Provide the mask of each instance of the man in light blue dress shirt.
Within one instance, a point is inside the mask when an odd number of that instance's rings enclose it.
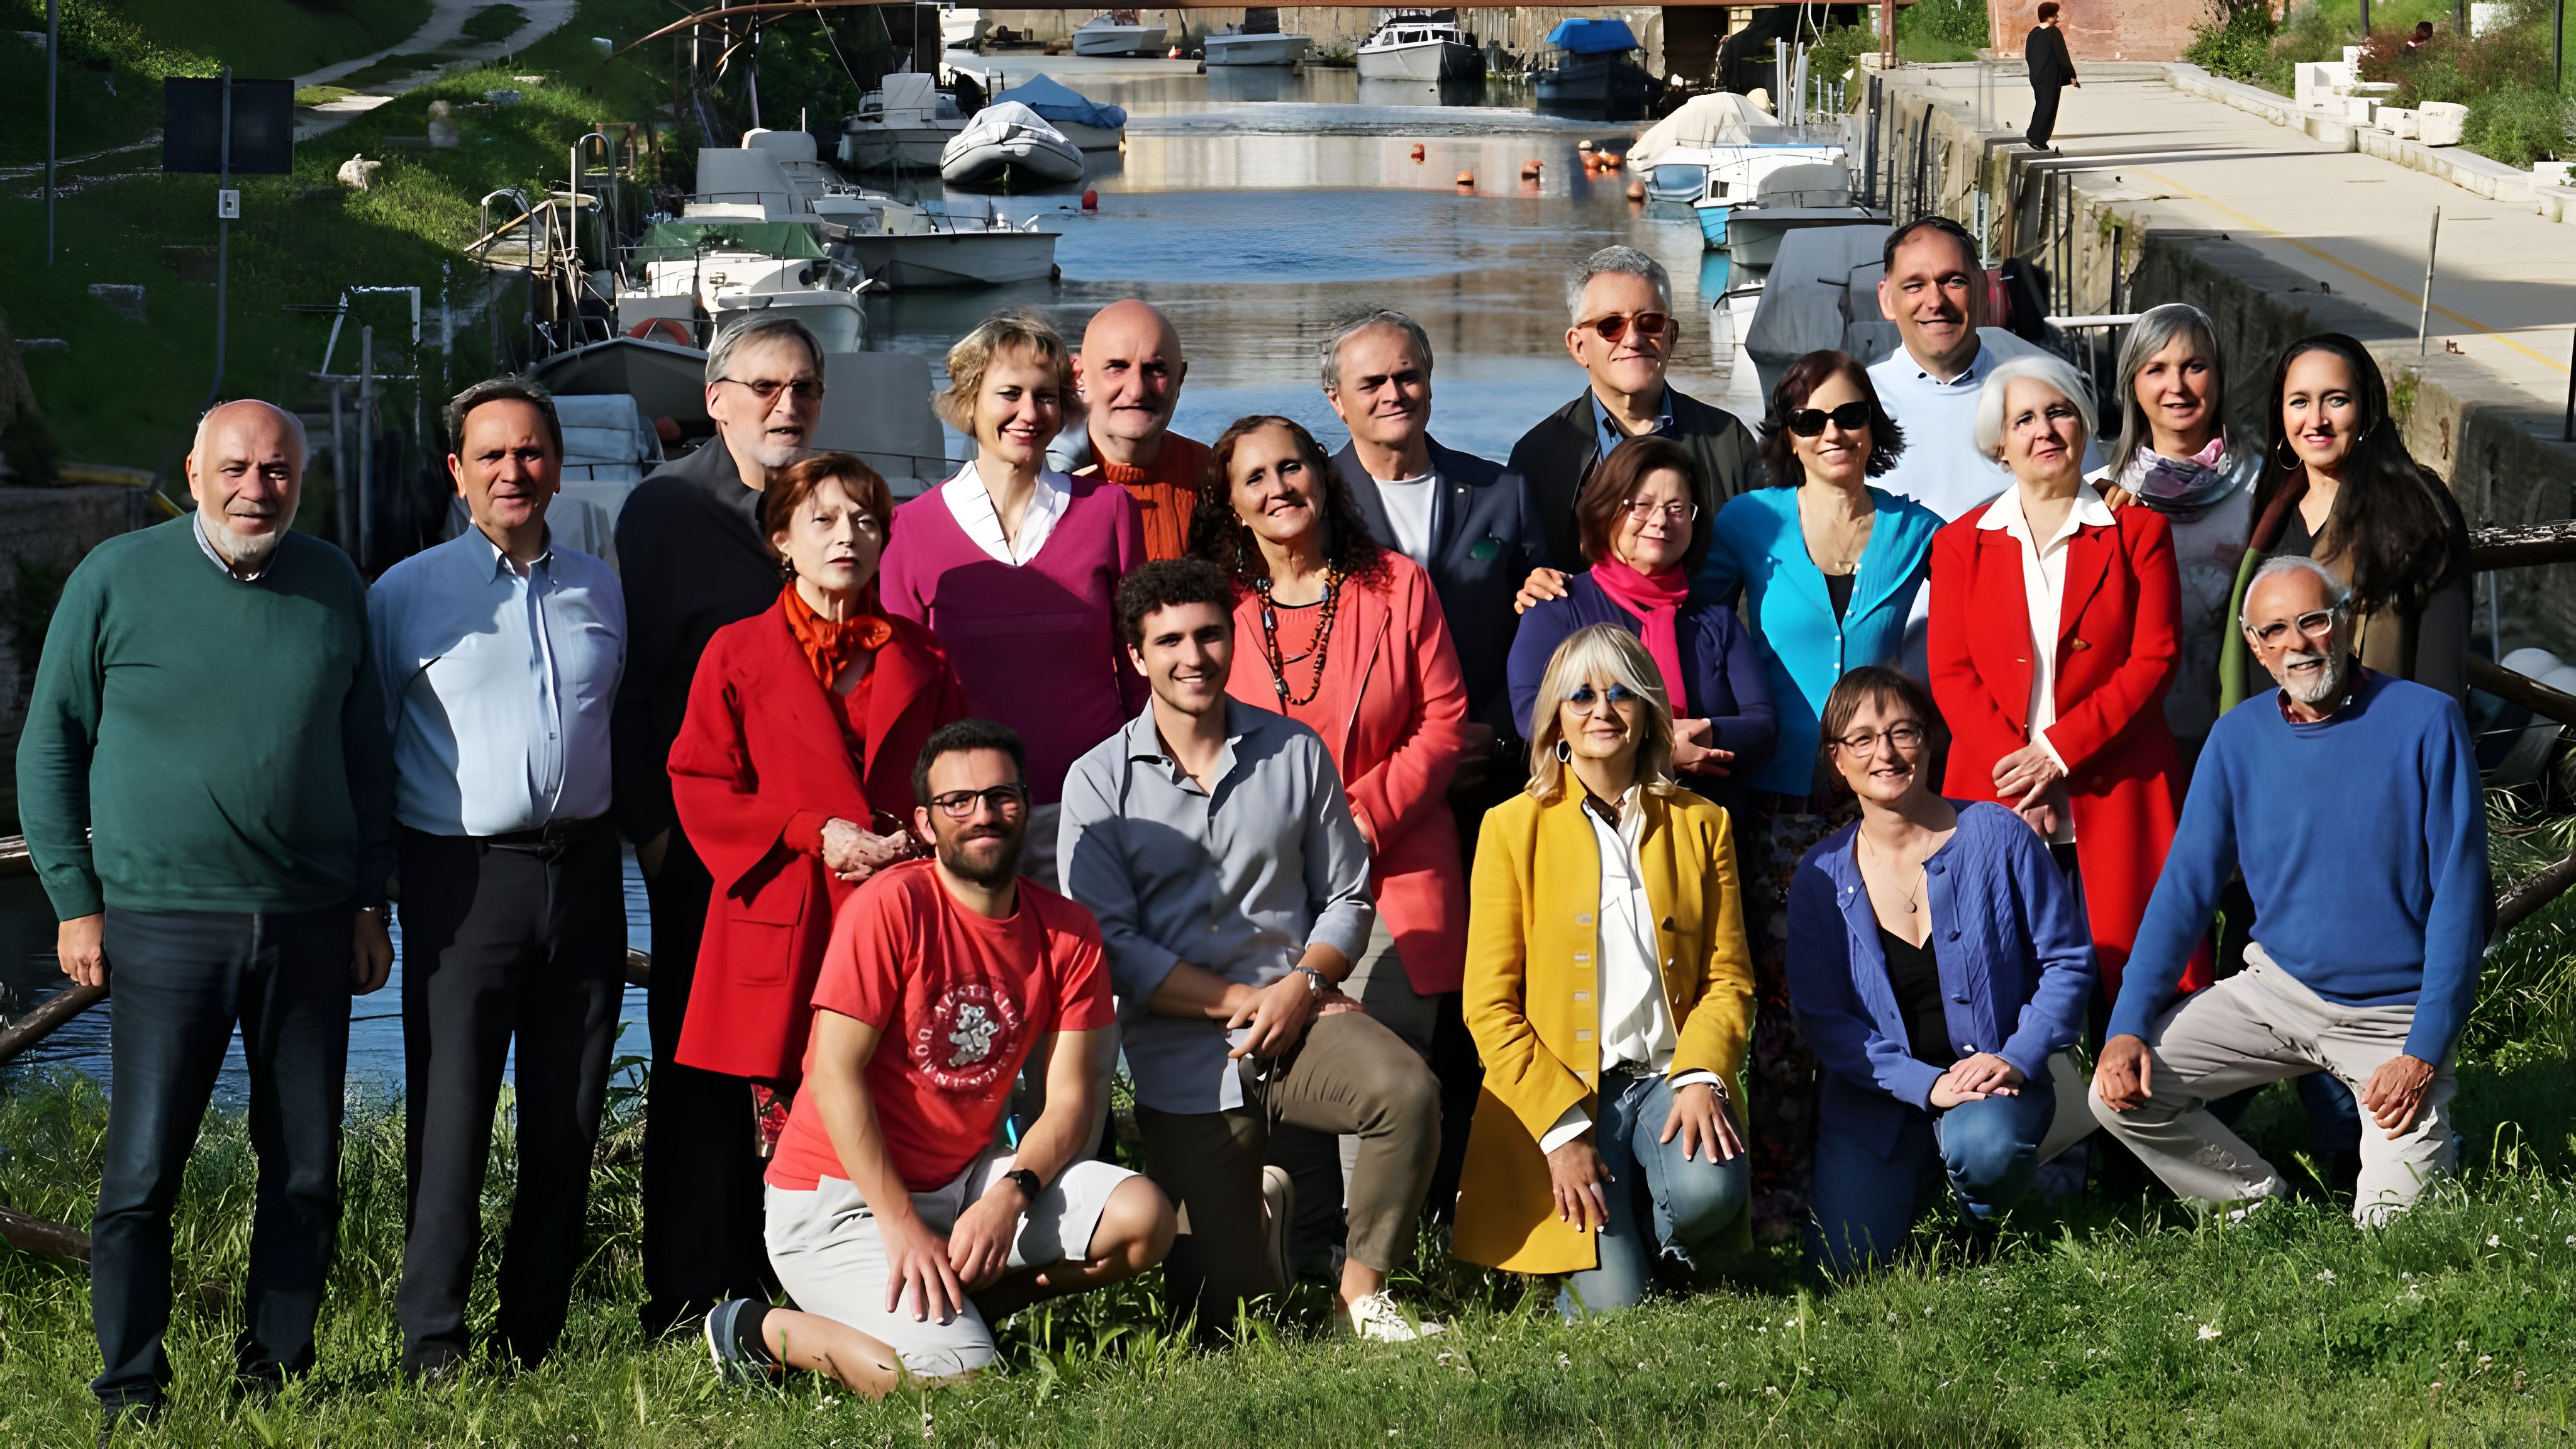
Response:
[[[449,406],[450,466],[474,527],[387,570],[370,593],[370,619],[393,740],[403,958],[409,1232],[397,1306],[407,1375],[441,1378],[473,1352],[464,1315],[479,1241],[484,1168],[502,1072],[516,1040],[517,1191],[500,1271],[496,1352],[533,1367],[560,1336],[582,1244],[589,1172],[611,1062],[626,947],[620,855],[612,822],[609,718],[625,660],[626,623],[620,583],[604,562],[550,543],[544,515],[559,486],[562,434],[550,399],[537,387],[504,377],[470,387]]]

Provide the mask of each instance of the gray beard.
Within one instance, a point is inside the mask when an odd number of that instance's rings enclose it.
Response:
[[[285,530],[281,529],[257,536],[242,536],[225,525],[219,524],[205,530],[206,536],[218,554],[237,571],[257,571],[265,568],[276,552]]]
[[[2284,657],[2280,674],[2275,677],[2283,691],[2296,703],[2314,709],[2338,699],[2344,691],[2350,668],[2348,657],[2340,649],[2330,645],[2326,651],[2296,654]],[[2323,667],[2305,687],[2295,681],[2289,672],[2293,665],[2322,661]]]

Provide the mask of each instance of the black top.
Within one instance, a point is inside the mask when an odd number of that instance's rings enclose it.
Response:
[[[2030,31],[2025,42],[2024,52],[2029,81],[2035,87],[2059,87],[2077,79],[2063,31],[2055,27],[2038,25]]]
[[[1911,945],[1881,926],[1879,932],[1891,987],[1906,1024],[1909,1052],[1918,1060],[1945,1070],[1956,1063],[1958,1055],[1950,1046],[1933,938],[1928,935],[1922,946]]]
[[[757,520],[764,494],[743,485],[720,435],[651,474],[629,495],[616,524],[616,543],[628,623],[626,663],[612,718],[614,815],[627,837],[641,846],[677,823],[666,762],[683,719],[698,662],[714,631],[772,606],[785,586],[781,567],[763,543]]]
[[[2471,570],[2460,567],[2447,583],[2429,593],[2420,612],[2379,618],[2363,626],[2361,653],[2372,667],[2443,692],[2465,704],[2473,602]],[[2298,507],[2291,506],[2272,556],[2316,557],[2316,541]],[[2248,697],[2273,689],[2274,681],[2249,655]],[[2376,644],[2369,629],[2396,630],[2394,648]]]
[[[1546,534],[1547,563],[1574,571],[1585,566],[1574,502],[1601,455],[1593,396],[1588,388],[1565,407],[1537,424],[1514,445],[1508,467],[1526,479]],[[1694,575],[1708,550],[1714,518],[1726,502],[1769,481],[1754,434],[1732,413],[1670,387],[1665,398],[1675,424],[1668,436],[1692,456],[1696,466],[1692,483],[1699,516],[1683,567]]]
[[[1846,616],[1849,603],[1852,597],[1856,577],[1854,573],[1826,574],[1824,578],[1833,610],[1838,620]]]

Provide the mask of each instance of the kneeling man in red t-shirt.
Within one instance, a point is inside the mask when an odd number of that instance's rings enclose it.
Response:
[[[1017,875],[1029,812],[1020,737],[1002,725],[968,719],[943,727],[927,740],[915,772],[916,828],[935,844],[935,858],[881,870],[841,908],[821,970],[802,1085],[767,1177],[767,1248],[774,1271],[803,1312],[741,1298],[718,1306],[704,1324],[710,1352],[727,1372],[762,1377],[779,1365],[830,1374],[856,1393],[879,1396],[904,1381],[957,1379],[989,1365],[996,1349],[988,1321],[1033,1302],[1115,1283],[1161,1262],[1177,1231],[1173,1207],[1150,1180],[1104,1162],[1080,1159],[1105,1109],[1115,1014],[1098,925],[1084,908]],[[1043,1063],[1046,1106],[1013,1150],[996,1137],[1015,1079],[1032,1055]]]

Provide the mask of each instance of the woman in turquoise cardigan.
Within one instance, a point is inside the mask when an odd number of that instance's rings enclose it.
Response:
[[[1799,1038],[1786,983],[1786,901],[1790,882],[1807,851],[1850,818],[1855,808],[1819,778],[1819,714],[1834,683],[1853,668],[1897,662],[1914,602],[1927,579],[1932,536],[1943,520],[1922,505],[1867,485],[1894,465],[1903,441],[1857,360],[1840,351],[1818,351],[1797,360],[1776,386],[1760,438],[1772,485],[1737,496],[1719,512],[1693,595],[1721,602],[1743,595],[1737,611],[1761,646],[1777,717],[1777,741],[1767,763],[1751,777],[1752,809],[1739,859],[1759,1005],[1750,1053],[1754,1231],[1768,1240],[1787,1239],[1806,1226],[1815,1136],[1817,1065]]]

